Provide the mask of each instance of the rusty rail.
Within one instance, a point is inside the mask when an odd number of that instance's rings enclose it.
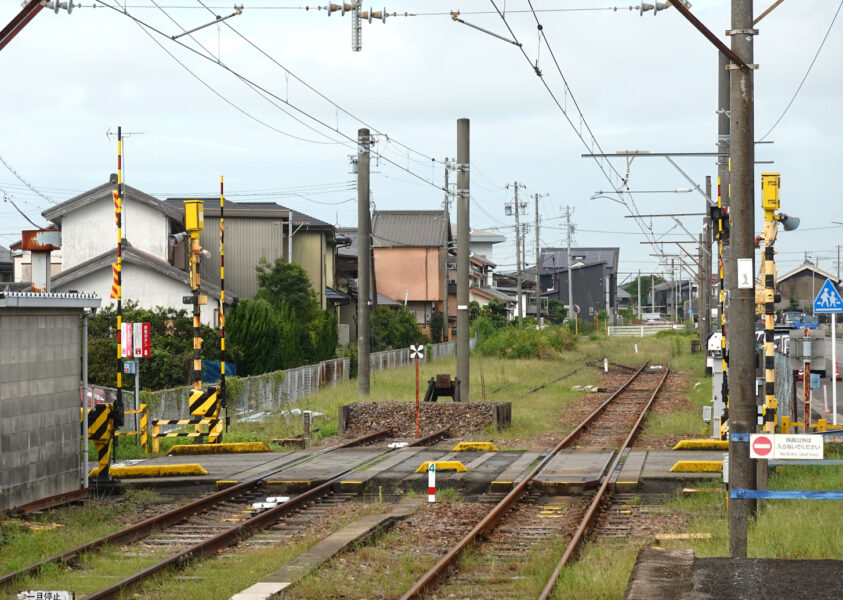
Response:
[[[170,567],[179,567],[191,561],[212,555],[219,550],[231,546],[261,530],[271,526],[287,514],[296,510],[309,501],[315,500],[331,490],[334,483],[340,480],[357,467],[355,466],[316,486],[282,504],[267,510],[213,537],[196,544],[190,548],[147,568],[112,585],[86,596],[86,600],[100,600],[116,597],[126,588]],[[422,445],[447,434],[447,428],[408,443],[408,446]],[[384,456],[399,449],[391,449],[384,452]],[[383,431],[365,438],[383,435]],[[348,443],[339,447],[348,447]]]
[[[506,510],[520,498],[529,483],[547,464],[557,453],[573,443],[583,430],[597,418],[614,399],[632,383],[650,363],[645,363],[638,370],[548,453],[545,457],[530,473],[514,486],[512,490],[445,555],[429,570],[402,596],[400,600],[409,600],[420,597],[423,592],[440,579],[463,551],[478,537],[486,534],[494,528]]]
[[[20,576],[35,573],[46,565],[56,563],[66,563],[77,558],[86,552],[97,550],[106,545],[120,546],[145,538],[153,533],[184,521],[198,514],[208,511],[216,505],[233,497],[247,492],[257,486],[266,478],[285,469],[295,466],[335,450],[363,444],[388,434],[391,430],[385,430],[363,436],[340,445],[327,448],[290,461],[269,473],[265,473],[209,495],[167,512],[150,518],[77,547],[47,558],[16,571],[0,576],[0,586],[8,583]]]
[[[596,493],[566,549],[537,600],[547,600],[551,593],[561,571],[575,552],[580,541],[587,531],[597,512],[600,504],[607,492],[613,475],[625,450],[631,445],[641,426],[647,413],[652,405],[670,371],[669,367],[656,387],[617,454],[606,475],[601,486]]]

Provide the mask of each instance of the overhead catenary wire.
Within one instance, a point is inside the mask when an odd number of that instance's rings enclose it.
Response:
[[[604,153],[576,100],[552,49],[550,45],[543,27],[530,0],[528,0],[530,11],[533,15],[538,29],[559,75],[562,79],[566,98],[570,96],[582,125],[578,128],[544,77],[538,65],[532,62],[520,42],[518,48],[524,58],[539,78],[542,84],[583,145],[593,154],[596,146],[600,154]],[[628,189],[624,190],[626,183],[626,178],[619,173],[612,164],[604,159],[592,157],[603,175],[621,199],[622,203],[632,215],[640,214],[633,197]],[[495,0],[489,0],[513,38],[518,43],[518,37],[507,20],[505,15],[498,7]],[[636,218],[636,222],[641,230],[649,229],[652,236],[652,229]],[[582,132],[583,125],[590,137],[591,143],[587,141]],[[624,194],[629,195],[629,204],[624,199]],[[612,178],[612,173],[618,178],[619,184]],[[604,165],[602,161],[607,163],[609,171]]]
[[[127,12],[102,0],[95,0],[101,5],[129,18],[144,28],[148,29],[204,59],[209,61],[240,79],[257,88],[310,119],[324,128],[333,132],[344,138],[349,142],[356,144],[356,138],[344,133],[340,130],[331,126],[321,119],[309,113],[256,83],[225,64],[203,54],[178,40],[172,40],[167,34]],[[426,179],[417,173],[382,154],[377,154],[381,159],[388,163],[437,189],[443,189],[442,187]]]
[[[841,0],[825,34],[814,56],[796,90],[781,114],[768,131],[761,137],[759,141],[764,141],[780,123],[790,108],[793,104],[807,79],[818,58],[843,6],[843,0]]]

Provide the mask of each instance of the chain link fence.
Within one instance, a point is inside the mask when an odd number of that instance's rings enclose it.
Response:
[[[795,404],[795,389],[794,372],[791,368],[789,362],[789,356],[776,350],[775,357],[775,394],[778,406],[777,413],[779,417],[789,417],[793,419],[793,408]]]
[[[229,401],[229,411],[240,418],[294,404],[301,398],[314,394],[325,387],[349,381],[351,370],[351,359],[346,357],[324,361],[316,364],[254,376],[228,379]],[[145,394],[141,398],[149,405],[150,419],[170,419],[185,418],[188,413],[189,385]],[[370,368],[372,372],[412,365],[409,348],[370,353]],[[456,342],[427,345],[426,360],[435,360],[454,355],[456,351]],[[98,387],[89,392],[89,401],[91,405],[97,402],[113,402],[116,390]],[[133,393],[123,390],[124,405],[128,409],[134,408]],[[472,350],[477,343],[477,337],[469,339],[469,345]]]

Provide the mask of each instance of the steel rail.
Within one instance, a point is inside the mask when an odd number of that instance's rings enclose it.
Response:
[[[614,399],[632,383],[650,363],[646,362],[638,370],[548,453],[503,499],[430,569],[420,578],[413,585],[399,600],[408,600],[419,597],[421,593],[441,578],[446,570],[469,545],[476,539],[492,530],[500,519],[505,511],[520,498],[529,482],[541,471],[557,453],[574,442],[581,432],[597,418]]]
[[[603,481],[601,486],[596,493],[566,549],[537,600],[544,600],[548,599],[562,570],[576,550],[580,541],[586,532],[598,510],[600,504],[609,487],[615,470],[619,463],[624,451],[631,445],[641,426],[645,417],[659,392],[670,371],[669,367],[656,387],[617,454]]]
[[[255,516],[183,551],[103,589],[86,596],[86,600],[100,600],[116,597],[126,588],[170,567],[178,567],[194,560],[209,556],[222,549],[233,545],[259,531],[272,525],[285,515],[299,508],[308,501],[314,500],[332,489],[333,484],[355,470],[359,465],[355,465],[321,484],[275,507],[262,512]],[[421,445],[447,434],[447,428],[408,443],[408,447]],[[387,450],[381,454],[383,456],[401,450],[396,448]]]
[[[44,559],[16,571],[0,576],[0,586],[8,583],[20,576],[34,573],[48,564],[70,562],[86,552],[99,549],[105,545],[117,546],[127,544],[149,536],[156,531],[172,526],[211,509],[215,505],[251,490],[268,477],[332,451],[363,444],[389,433],[392,430],[383,430],[358,438],[337,446],[333,446],[292,460],[267,473],[248,479],[226,489],[210,494],[167,512],[150,518],[77,547]]]

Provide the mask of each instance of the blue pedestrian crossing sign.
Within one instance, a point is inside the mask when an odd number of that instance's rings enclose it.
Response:
[[[839,292],[830,279],[826,279],[817,296],[814,302],[813,309],[814,314],[829,313],[838,313],[843,312],[843,300]]]

